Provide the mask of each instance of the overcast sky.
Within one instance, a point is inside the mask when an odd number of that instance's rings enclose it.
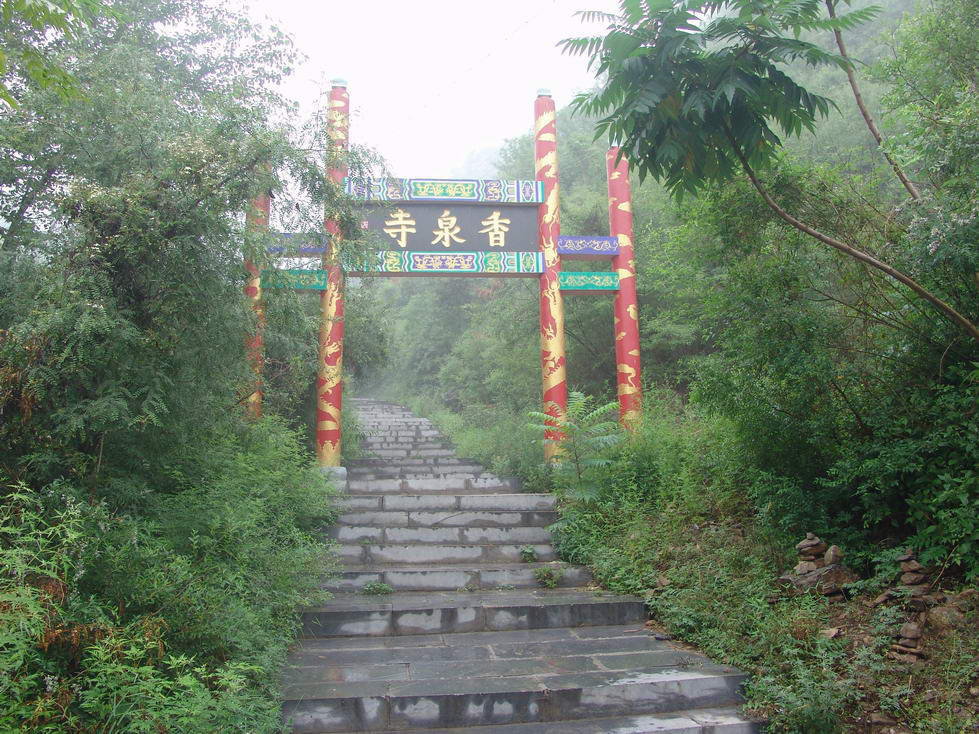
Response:
[[[241,0],[256,21],[273,22],[290,35],[307,58],[283,89],[309,113],[334,77],[347,80],[352,109],[351,139],[376,148],[387,160],[394,175],[404,177],[486,176],[487,170],[464,171],[466,157],[500,144],[506,139],[533,130],[533,104],[538,88],[549,88],[559,108],[568,103],[576,92],[592,87],[584,58],[564,56],[556,45],[562,38],[602,31],[601,26],[585,26],[573,14],[578,10],[615,10],[614,0],[345,0]]]

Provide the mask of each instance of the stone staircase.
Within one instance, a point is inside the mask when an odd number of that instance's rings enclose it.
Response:
[[[557,562],[546,527],[557,519],[552,495],[525,494],[472,461],[459,457],[431,423],[392,403],[354,399],[373,458],[351,462],[344,513],[330,535],[338,541],[344,569],[325,586],[336,594],[326,605],[303,613],[303,637],[291,654],[285,677],[284,715],[296,734],[367,732],[429,732],[466,734],[749,734],[762,729],[737,713],[743,673],[656,639],[643,627],[646,617],[643,601],[590,589],[587,570]],[[546,574],[555,587],[543,588],[538,577]]]

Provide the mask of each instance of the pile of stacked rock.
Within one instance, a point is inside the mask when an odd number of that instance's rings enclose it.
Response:
[[[920,612],[945,602],[945,595],[938,591],[931,592],[930,573],[915,558],[913,553],[909,551],[899,556],[896,560],[900,565],[900,585],[895,589],[888,589],[871,602],[871,606],[877,606],[892,599],[907,598],[907,605],[911,610]]]
[[[837,545],[829,546],[814,534],[808,532],[806,536],[796,547],[799,555],[799,561],[792,572],[784,575],[777,580],[782,586],[801,594],[811,590],[817,591],[833,601],[844,599],[843,586],[856,581],[858,577],[842,563],[843,553]]]
[[[891,645],[891,650],[886,654],[889,658],[903,662],[915,662],[926,655],[919,647],[923,633],[920,625],[916,622],[907,622],[900,627],[897,643]]]

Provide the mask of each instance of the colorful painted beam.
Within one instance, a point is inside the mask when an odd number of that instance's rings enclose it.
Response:
[[[558,236],[558,252],[562,257],[570,259],[591,260],[609,259],[619,254],[619,243],[617,237],[591,236],[562,236]]]
[[[262,269],[261,276],[261,283],[263,288],[287,288],[301,290],[311,290],[322,291],[327,289],[329,271],[320,269],[274,269]]]
[[[541,182],[528,180],[468,179],[375,178],[354,179],[348,177],[344,181],[345,192],[356,200],[381,202],[392,201],[443,201],[483,203],[541,204],[544,200],[544,191]]]
[[[619,290],[619,275],[614,272],[585,272],[561,271],[559,276],[560,280],[560,288],[563,293],[599,293],[604,292],[613,293]]]
[[[539,252],[457,252],[453,253],[439,252],[379,251],[374,258],[362,263],[348,266],[348,272],[353,275],[390,276],[429,275],[463,275],[492,277],[509,276],[538,276],[544,271],[543,255]]]

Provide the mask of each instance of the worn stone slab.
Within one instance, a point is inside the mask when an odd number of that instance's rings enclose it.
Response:
[[[423,563],[439,564],[472,562],[481,563],[517,563],[522,561],[522,552],[528,548],[534,550],[536,560],[545,562],[557,560],[553,547],[548,544],[522,545],[484,544],[449,545],[445,544],[389,544],[383,545],[358,543],[353,545],[339,545],[339,553],[342,560],[358,564]]]
[[[372,583],[384,583],[396,590],[430,590],[491,589],[503,587],[532,588],[541,586],[534,575],[535,568],[546,566],[560,571],[556,586],[565,587],[580,587],[590,581],[590,574],[583,568],[550,563],[508,564],[484,564],[470,563],[454,565],[395,566],[378,564],[367,566],[345,566],[335,577],[324,584],[322,588],[333,591],[357,591]]]
[[[607,717],[583,720],[566,720],[555,722],[536,722],[485,726],[478,729],[478,734],[706,734],[761,734],[764,724],[743,718],[734,707],[701,709],[673,714],[643,714],[628,716]],[[476,734],[470,727],[458,728],[439,728],[439,734]],[[395,730],[388,730],[377,734],[395,734]]]
[[[376,511],[346,512],[340,515],[338,522],[341,526],[411,527],[477,527],[490,528],[513,527],[543,527],[553,524],[557,519],[557,513],[548,511],[514,512],[490,510],[482,511],[444,511],[440,512],[426,511],[411,512],[382,510]]]
[[[496,678],[408,681],[317,683],[286,686],[287,707],[295,716],[294,731],[301,732],[383,731],[384,726],[395,729],[417,729],[565,720],[629,714],[676,711],[678,702],[690,709],[729,704],[742,682],[744,675],[719,667],[713,670],[690,671],[670,670],[636,674],[590,672],[543,676],[519,676]],[[379,710],[371,710],[372,717],[362,716],[356,705],[365,699],[380,702]]]

